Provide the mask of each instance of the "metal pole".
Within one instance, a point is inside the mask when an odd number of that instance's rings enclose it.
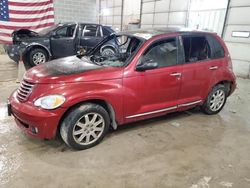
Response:
[[[224,39],[225,34],[225,30],[228,16],[228,14],[230,7],[231,0],[228,0],[228,2],[225,16],[223,26],[221,37]]]
[[[124,7],[124,0],[122,0],[121,11],[121,32],[123,29],[123,19],[124,9],[123,11]]]

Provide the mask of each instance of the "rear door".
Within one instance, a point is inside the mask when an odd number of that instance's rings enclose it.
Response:
[[[82,30],[82,34],[80,40],[80,44],[83,48],[87,50],[91,49],[103,39],[103,36],[102,27],[98,25],[85,25],[84,29]]]
[[[213,76],[216,76],[216,72],[220,66],[220,62],[212,58],[212,46],[208,39],[208,38],[205,34],[201,34],[193,35],[187,34],[189,35],[183,35],[181,39],[182,40],[183,52],[185,61],[183,65],[182,76],[182,80],[180,94],[179,98],[180,104],[184,104],[184,106],[190,104],[190,105],[194,104],[199,103],[205,98],[208,91],[210,87]]]
[[[69,25],[63,26],[59,28],[55,32],[51,37],[50,40],[51,51],[54,58],[64,57],[76,54],[76,42],[77,40],[75,36],[76,36],[77,32],[76,33],[77,26],[76,24],[73,24]]]

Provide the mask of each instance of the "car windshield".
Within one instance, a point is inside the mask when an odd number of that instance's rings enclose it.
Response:
[[[37,33],[41,36],[46,35],[50,33],[52,31],[58,27],[58,25],[55,25],[44,29]]]
[[[137,37],[125,35],[116,35],[115,34],[111,35],[103,40],[105,41],[98,44],[92,51],[85,56],[85,58],[88,58],[91,62],[102,66],[106,66],[121,67],[125,65],[126,65],[127,60],[131,58],[136,52],[137,50],[141,45],[143,41]]]

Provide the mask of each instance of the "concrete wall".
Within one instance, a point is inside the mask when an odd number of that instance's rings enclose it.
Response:
[[[56,23],[61,22],[76,21],[83,22],[87,22],[96,23],[98,19],[98,14],[97,9],[98,11],[97,2],[94,0],[79,0],[75,1],[71,0],[54,0],[55,17],[55,21]]]
[[[187,0],[162,0],[158,1],[152,0],[142,0],[142,8],[141,27],[143,28],[171,26],[182,26],[180,27],[186,26],[188,7],[189,1]]]
[[[231,1],[228,14],[227,19],[224,36],[224,40],[225,40],[230,52],[231,52],[231,56],[233,61],[233,66],[234,70],[238,76],[247,77],[249,78],[250,72],[250,38],[245,38],[233,37],[232,34],[235,31],[246,31],[250,32],[250,1],[248,0],[231,0]]]
[[[100,0],[100,4],[99,17],[100,20],[99,20],[101,24],[108,25],[112,26],[114,29],[121,30],[122,22],[122,16],[121,18],[122,12],[122,0]]]

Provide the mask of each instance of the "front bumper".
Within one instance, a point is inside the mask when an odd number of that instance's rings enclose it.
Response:
[[[24,49],[19,45],[12,44],[14,45],[8,45],[4,46],[5,51],[8,55],[10,59],[11,59],[17,63],[18,63],[18,62],[20,59],[20,54],[23,54],[24,53]]]
[[[16,91],[9,97],[8,102],[9,110],[14,117],[17,125],[23,131],[27,134],[33,137],[35,137],[43,139],[51,139],[55,137],[56,135],[57,128],[60,120],[62,116],[66,110],[66,108],[60,108],[53,110],[45,110],[35,107],[32,102],[20,102],[17,98],[17,93]]]

